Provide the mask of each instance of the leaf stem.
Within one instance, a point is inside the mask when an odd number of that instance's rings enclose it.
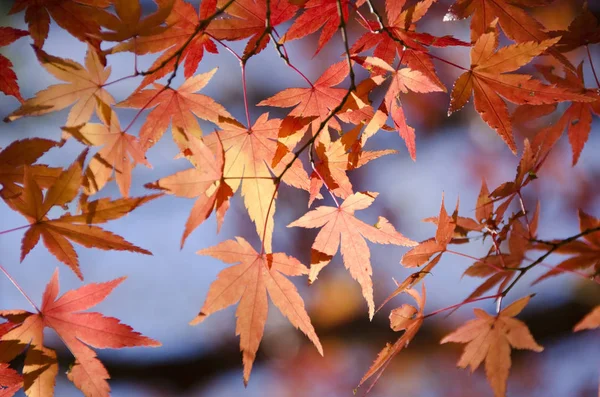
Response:
[[[25,292],[18,283],[7,271],[0,263],[0,269],[11,282],[32,306],[39,314],[40,310],[27,294]]]
[[[586,46],[587,53],[592,71],[598,88],[600,88],[600,82],[597,76],[594,65],[592,60],[591,53],[589,48],[589,44],[586,44],[585,48]]]
[[[10,229],[6,230],[0,232],[0,235],[6,234],[11,232],[21,230],[29,227],[32,225],[28,224],[30,225],[26,225]]]
[[[490,295],[482,297],[466,300],[457,304],[452,305],[441,309],[439,309],[424,316],[423,315],[423,319],[425,319],[448,310],[458,308],[466,304],[467,304],[479,301],[491,299],[497,299],[501,297],[501,294],[497,294],[495,295]]]

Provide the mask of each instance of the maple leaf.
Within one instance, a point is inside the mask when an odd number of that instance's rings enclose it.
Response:
[[[8,364],[0,363],[0,397],[10,397],[12,396],[23,387],[23,379],[21,375],[17,372],[9,367]]]
[[[24,101],[20,93],[20,90],[17,81],[17,77],[14,71],[12,70],[13,64],[7,57],[0,55],[0,91],[7,95],[12,95],[22,102]],[[0,47],[7,46],[20,38],[29,34],[29,32],[9,27],[0,27]]]
[[[329,141],[329,134],[321,134],[319,143],[314,147],[319,160],[313,162],[315,170],[311,175],[311,185],[309,203],[309,207],[317,196],[323,184],[323,180],[325,181],[329,190],[335,195],[344,199],[353,193],[352,185],[347,175],[347,171],[359,168],[371,161],[388,154],[397,153],[393,150],[365,151],[362,148],[363,142],[358,137],[363,125],[359,125],[341,136],[341,137],[333,142]]]
[[[165,76],[173,70],[178,59],[184,66],[184,75],[186,79],[192,77],[204,55],[204,50],[214,54],[219,53],[216,45],[200,26],[200,22],[211,16],[216,10],[216,2],[201,1],[198,14],[192,5],[182,0],[175,0],[172,10],[165,22],[169,28],[163,32],[149,36],[140,36],[126,42],[120,43],[113,48],[112,52],[131,51],[139,55],[144,55],[150,53],[163,52],[147,70],[155,72],[145,76],[139,88],[143,88],[154,81]],[[191,36],[191,39],[178,58],[176,55]]]
[[[444,201],[443,196],[439,214],[436,220],[437,225],[437,229],[435,238],[426,240],[420,243],[403,255],[401,262],[405,267],[409,268],[418,267],[428,262],[431,257],[435,254],[444,252],[454,236],[454,232],[457,224],[458,202],[453,216],[449,216],[445,208]],[[432,267],[428,266],[426,271],[430,271]],[[435,260],[436,264],[439,260],[439,256]]]
[[[581,331],[587,329],[594,329],[600,327],[600,306],[596,306],[594,309],[579,322],[574,326],[574,331]]]
[[[150,37],[164,32],[168,27],[162,25],[171,12],[173,6],[174,0],[157,0],[158,10],[154,13],[142,19],[142,8],[138,0],[112,0],[113,5],[116,12],[116,16],[112,14],[103,14],[99,21],[101,25],[110,31],[104,31],[100,34],[101,40],[121,42],[139,36],[146,37]]]
[[[100,303],[120,284],[124,281],[125,277],[102,283],[89,284],[74,290],[70,290],[57,299],[59,291],[58,270],[56,270],[46,288],[43,295],[41,308],[35,313],[21,311],[19,315],[23,318],[20,325],[14,327],[0,338],[0,361],[9,361],[22,351],[26,346],[30,345],[25,361],[24,373],[26,386],[30,385],[28,395],[39,396],[48,396],[53,394],[54,380],[58,370],[55,353],[44,347],[43,330],[46,326],[54,330],[75,358],[75,362],[68,373],[68,378],[88,397],[109,397],[110,388],[107,382],[109,374],[90,346],[98,348],[119,348],[139,346],[158,347],[160,343],[142,335],[113,317],[108,317],[96,312],[82,312]]]
[[[377,66],[390,73],[390,84],[381,105],[367,126],[366,131],[376,131],[383,127],[387,118],[391,115],[394,125],[400,136],[404,140],[410,155],[414,162],[416,159],[416,146],[414,129],[407,124],[404,112],[401,104],[400,97],[400,93],[408,93],[409,91],[420,93],[437,92],[446,91],[432,81],[428,76],[417,70],[413,70],[409,68],[394,69],[384,61],[378,58],[367,57],[362,64],[367,65]]]
[[[164,85],[154,84],[154,89],[148,89],[136,92],[124,101],[120,102],[117,106],[126,108],[153,109],[148,115],[140,130],[139,136],[141,147],[145,151],[159,141],[171,122],[174,127],[180,128],[189,134],[201,134],[201,130],[197,120],[194,116],[219,124],[228,120],[232,122],[233,118],[224,107],[208,96],[195,93],[206,86],[217,70],[216,68],[207,73],[196,75],[188,79],[177,89],[166,89]],[[185,136],[176,136],[174,128],[173,135],[175,140],[181,147],[186,139]]]
[[[366,394],[370,391],[393,358],[412,341],[418,332],[424,320],[424,309],[426,298],[426,293],[425,286],[423,283],[421,295],[414,289],[407,289],[403,291],[409,295],[417,302],[417,308],[409,304],[405,304],[391,311],[390,316],[390,326],[395,332],[404,331],[402,335],[393,345],[389,343],[380,351],[376,359],[369,369],[362,378],[358,386],[359,387],[365,383],[368,379],[377,374],[376,378],[367,389]]]
[[[545,104],[566,101],[593,101],[589,97],[558,87],[545,85],[528,75],[520,74],[505,74],[519,68],[527,63],[557,42],[558,38],[551,39],[540,42],[527,42],[507,46],[495,51],[498,44],[498,31],[494,29],[489,32],[481,35],[471,50],[471,68],[456,79],[451,95],[451,100],[448,115],[462,108],[473,94],[475,108],[485,122],[495,130],[513,152],[517,150],[513,135],[512,128],[506,104],[501,97],[513,103],[520,104]]]
[[[123,250],[147,254],[151,253],[126,241],[121,237],[92,224],[120,218],[138,206],[157,197],[157,195],[111,201],[107,199],[101,199],[86,204],[79,215],[72,215],[67,213],[56,219],[48,219],[47,214],[53,206],[63,206],[72,201],[78,194],[82,178],[82,166],[84,159],[85,151],[71,166],[60,174],[43,197],[41,188],[37,184],[27,165],[24,171],[23,191],[21,200],[13,200],[13,205],[31,224],[23,237],[21,249],[21,262],[37,244],[41,236],[46,247],[57,259],[70,267],[79,278],[83,278],[80,269],[77,255],[69,240],[88,247],[94,247],[106,250]]]
[[[532,350],[540,353],[544,348],[536,343],[525,324],[514,317],[520,313],[530,300],[531,296],[527,296],[516,301],[501,311],[497,316],[493,316],[480,309],[474,309],[477,319],[471,320],[453,332],[442,339],[440,343],[468,343],[457,365],[462,368],[470,367],[472,373],[485,360],[486,375],[496,397],[504,397],[506,392],[506,384],[511,364],[510,354],[511,348]]]
[[[567,129],[570,144],[571,144],[573,155],[573,166],[576,165],[583,148],[589,137],[592,121],[592,113],[600,116],[600,96],[597,90],[593,89],[588,89],[585,87],[582,61],[577,68],[576,72],[564,68],[565,76],[561,77],[556,75],[553,67],[544,65],[536,65],[536,67],[550,83],[554,84],[559,87],[567,89],[577,90],[582,94],[586,95],[595,100],[589,103],[577,102],[573,102],[556,123],[557,128],[562,130]]]
[[[596,274],[600,272],[600,231],[596,231],[585,235],[582,240],[575,240],[562,245],[555,249],[553,253],[574,255],[561,262],[552,269],[536,279],[532,284],[536,284],[545,279],[570,271],[584,270],[592,268],[592,274]],[[578,215],[581,233],[600,228],[600,219],[594,217],[579,209]],[[551,248],[553,244],[559,244],[561,240],[549,241],[548,245],[544,244],[534,247],[538,249],[544,249]]]
[[[415,23],[424,17],[435,0],[424,0],[402,10],[406,2],[395,0],[385,0],[386,17],[382,28],[378,22],[368,21],[362,23],[369,31],[363,34],[350,48],[351,54],[359,54],[374,47],[373,56],[382,60],[389,65],[393,64],[397,54],[400,54],[400,63],[406,65],[410,68],[423,74],[434,84],[438,86],[442,91],[446,91],[445,87],[439,79],[426,46],[444,47],[451,46],[469,46],[470,44],[457,39],[451,36],[437,37],[430,34],[415,31]]]
[[[293,23],[280,41],[282,43],[302,38],[317,31],[317,30],[322,29],[315,54],[318,54],[332,37],[340,26],[341,21],[338,2],[341,1],[341,12],[343,16],[344,22],[347,22],[349,14],[348,11],[349,0],[308,0],[304,5],[305,10]]]
[[[209,217],[214,207],[217,217],[217,233],[224,220],[224,216],[230,205],[229,199],[234,193],[223,178],[224,160],[224,151],[220,140],[218,140],[215,154],[198,138],[191,136],[189,143],[189,150],[192,154],[188,157],[194,166],[192,169],[181,171],[150,184],[146,184],[145,188],[160,189],[177,196],[190,198],[197,197],[186,223],[181,242],[182,249],[188,236]]]
[[[51,140],[40,138],[31,138],[14,141],[0,152],[0,183],[3,187],[0,191],[0,195],[10,206],[13,199],[19,199],[23,191],[22,186],[25,166],[27,165],[30,173],[40,188],[48,188],[55,182],[61,171],[61,168],[49,167],[46,165],[32,165],[50,149],[56,147],[58,143]]]
[[[225,150],[225,164],[223,172],[223,176],[234,194],[241,185],[241,191],[248,214],[256,226],[257,234],[262,237],[266,252],[271,251],[274,215],[276,208],[275,197],[277,189],[273,175],[279,176],[294,157],[292,153],[285,154],[281,162],[275,166],[270,165],[276,154],[278,146],[277,137],[281,123],[280,119],[268,119],[268,113],[264,113],[256,121],[253,126],[249,128],[232,124],[217,133],[212,133],[204,138],[205,143],[214,153],[220,139]],[[300,161],[294,161],[289,170],[283,174],[282,181],[291,186],[309,191],[309,178]]]
[[[369,307],[369,319],[374,316],[373,285],[371,280],[372,270],[370,259],[370,252],[365,239],[375,243],[413,246],[417,243],[398,233],[386,218],[380,216],[376,226],[369,225],[355,218],[354,212],[370,206],[378,194],[370,192],[360,192],[349,195],[339,207],[320,206],[304,215],[287,226],[289,227],[322,228],[317,235],[311,249],[311,266],[309,279],[312,283],[317,277],[319,272],[329,263],[340,247],[344,263],[353,278],[358,281],[361,286],[363,295]]]
[[[228,240],[220,243],[216,246],[198,251],[199,255],[209,255],[226,263],[237,264],[219,272],[216,281],[211,284],[207,297],[197,317],[192,320],[191,325],[200,323],[213,313],[239,302],[236,314],[236,334],[240,336],[240,347],[242,351],[244,370],[244,384],[248,383],[253,363],[263,334],[268,312],[267,292],[275,305],[293,326],[301,330],[313,343],[321,355],[323,355],[322,347],[304,307],[304,303],[295,286],[284,276],[298,276],[308,274],[308,269],[296,259],[283,253],[258,253],[247,241],[240,237],[235,240]]]
[[[50,17],[61,27],[66,30],[73,36],[82,41],[94,43],[94,46],[99,49],[99,43],[96,38],[100,31],[100,27],[98,19],[109,14],[103,9],[110,6],[111,0],[16,0],[8,13],[9,15],[25,11],[25,21],[28,23],[29,31],[34,41],[36,47],[42,48],[48,35],[50,24]]]
[[[503,291],[508,284],[513,280],[517,273],[514,269],[520,268],[528,250],[535,248],[529,239],[535,238],[537,231],[537,221],[539,214],[539,205],[531,221],[528,229],[516,218],[509,222],[510,228],[510,235],[508,239],[508,253],[504,252],[496,251],[494,246],[490,250],[494,249],[494,253],[490,253],[475,263],[465,270],[464,274],[471,277],[486,278],[463,302],[467,302],[481,296],[488,291],[498,285],[497,292],[499,295]]]
[[[287,88],[271,97],[260,102],[257,106],[272,106],[285,108],[295,106],[293,110],[289,113],[284,121],[296,119],[306,119],[320,123],[328,117],[331,111],[337,107],[341,102],[346,94],[347,90],[333,87],[341,83],[349,73],[349,69],[347,61],[341,61],[330,66],[310,88]],[[333,117],[329,121],[329,125],[336,130],[342,130],[339,124]]]
[[[270,18],[269,23],[270,29],[291,19],[300,8],[296,5],[292,4],[289,0],[274,0],[268,2],[264,0],[235,0],[225,11],[231,18],[216,19],[207,27],[207,32],[216,38],[222,40],[239,40],[251,37],[245,47],[243,55],[244,58],[257,54],[265,48],[270,39],[270,32],[266,31],[267,7],[269,3],[269,12]],[[219,8],[223,8],[228,2],[228,0],[219,0],[217,4]]]
[[[521,7],[518,0],[457,0],[450,8],[444,17],[444,21],[454,21],[458,19],[465,19],[472,15],[471,24],[471,41],[475,42],[479,39],[486,33],[489,26],[497,19],[498,23],[508,38],[518,43],[522,43],[534,41],[541,42],[551,39],[553,35],[547,32],[541,24]],[[555,48],[548,47],[547,52],[562,63],[568,68],[572,68],[572,63]]]
[[[127,198],[131,184],[131,173],[135,165],[140,163],[151,169],[150,165],[145,156],[144,151],[138,139],[122,130],[116,113],[105,104],[99,101],[97,106],[100,110],[98,116],[104,124],[88,123],[73,127],[63,127],[64,132],[74,137],[83,144],[90,146],[104,146],[94,155],[85,172],[86,177],[83,183],[84,192],[89,195],[95,194],[103,188],[110,179],[114,171],[116,175],[116,181],[121,195]]]
[[[21,107],[6,117],[4,121],[13,121],[24,116],[37,116],[61,110],[75,103],[69,113],[66,126],[75,126],[87,122],[91,117],[98,99],[108,105],[114,104],[114,99],[103,87],[110,74],[110,67],[105,68],[102,64],[96,50],[88,46],[85,62],[85,68],[80,64],[74,61],[53,56],[48,54],[42,50],[34,47],[38,60],[47,71],[60,80],[67,82],[67,84],[56,84],[38,92],[35,97],[25,101]]]

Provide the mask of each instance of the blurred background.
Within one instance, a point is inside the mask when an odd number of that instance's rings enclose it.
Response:
[[[193,201],[169,196],[151,202],[124,218],[108,224],[106,228],[153,252],[153,256],[77,248],[86,283],[105,281],[125,275],[129,279],[96,308],[100,312],[120,319],[138,331],[163,343],[163,347],[97,351],[112,377],[113,396],[180,396],[350,396],[383,345],[399,338],[389,327],[388,310],[410,301],[405,295],[397,297],[369,323],[365,301],[337,255],[312,287],[302,278],[295,279],[326,352],[321,358],[308,340],[271,305],[264,336],[248,387],[244,389],[240,354],[233,307],[215,314],[197,327],[187,325],[201,307],[211,283],[226,264],[194,252],[239,235],[259,247],[259,239],[237,194],[219,235],[213,216],[192,234],[183,250],[179,249],[180,237]],[[472,216],[482,177],[491,188],[513,178],[518,160],[469,104],[463,110],[447,118],[448,94],[404,95],[406,117],[417,133],[417,162],[413,162],[397,133],[380,132],[371,140],[366,149],[398,149],[398,154],[386,156],[350,174],[355,189],[381,192],[374,205],[358,216],[367,223],[374,223],[379,215],[386,217],[405,235],[417,241],[432,237],[436,227],[421,220],[438,213],[443,192],[449,210],[460,196],[460,215]],[[508,385],[508,396],[580,397],[597,396],[600,373],[600,332],[571,333],[573,325],[600,302],[599,285],[567,273],[530,288],[530,282],[542,273],[542,268],[528,274],[507,297],[510,302],[532,292],[538,293],[519,318],[526,322],[537,341],[546,348],[542,354],[512,351],[513,364]],[[464,306],[447,319],[442,315],[428,319],[414,341],[394,360],[370,395],[375,396],[431,396],[460,397],[493,395],[481,367],[473,374],[455,367],[463,345],[438,345],[442,337],[473,316],[473,306],[494,311],[492,302]],[[541,198],[540,239],[567,237],[578,232],[577,208],[600,217],[600,136],[596,119],[577,168],[571,167],[571,151],[565,136],[535,182],[526,189],[526,205],[532,209]],[[60,269],[61,293],[83,284],[40,245],[22,263],[18,263],[22,231],[0,235],[0,262],[37,303],[55,267]],[[284,226],[307,211],[308,194],[284,186],[280,191],[273,250],[288,253],[307,263],[315,231]],[[425,281],[429,293],[425,313],[462,301],[482,280],[460,277],[471,261],[448,254]],[[206,54],[197,72],[220,68],[202,93],[211,96],[239,120],[244,120],[240,70],[237,60],[220,46],[218,55]],[[271,45],[247,64],[249,101],[252,105],[287,87],[304,87],[303,81],[282,62]],[[287,44],[293,63],[313,81],[332,63],[339,60],[343,51],[339,34],[314,58],[318,34]],[[26,37],[0,51],[13,61],[24,98],[57,81],[39,65]],[[190,166],[185,159],[174,160],[178,149],[167,135],[147,153],[153,169],[135,168],[131,196],[149,194],[142,185]],[[371,245],[376,304],[396,288],[392,279],[402,280],[412,272],[398,263],[406,248]],[[0,148],[15,140],[36,136],[59,140],[67,111],[0,124]],[[418,28],[439,36],[450,34],[469,42],[468,21],[441,22],[451,1],[437,1]],[[53,24],[44,49],[50,54],[83,62],[86,46]],[[581,7],[581,1],[560,0],[534,14],[549,29],[565,29]],[[62,362],[55,396],[76,396],[81,394],[63,375],[73,358],[51,331],[46,332],[49,346],[58,350]],[[62,149],[49,151],[40,162],[63,167],[71,163],[84,147],[71,139]],[[28,304],[6,278],[0,276],[0,309],[28,309]],[[133,55],[125,53],[109,56],[113,79],[132,74]],[[25,219],[2,203],[0,207],[0,231],[24,225]],[[0,1],[0,25],[27,29],[22,14],[6,16],[12,2]],[[433,49],[434,53],[460,65],[469,65],[468,49]],[[117,101],[123,100],[139,85],[140,79],[130,79],[108,87]],[[460,71],[440,62],[435,63],[442,81],[450,89]],[[575,65],[585,58],[585,75],[588,88],[594,80],[583,50],[569,54]],[[1,95],[0,116],[4,117],[19,106],[14,98]],[[473,256],[484,255],[488,246],[476,242],[458,249]],[[353,19],[348,28],[351,43],[364,31]],[[134,118],[136,110],[118,109],[122,126]],[[112,183],[99,194],[118,198],[117,184]],[[147,69],[156,57],[139,57],[140,70]],[[591,46],[593,59],[600,67],[600,46]],[[252,121],[268,109],[250,106]],[[154,11],[154,2],[142,0],[147,13]],[[215,129],[211,123],[202,123],[205,134]],[[600,3],[590,0],[591,10],[600,12]],[[269,107],[272,118],[286,113]],[[137,132],[143,121],[142,116],[130,131]],[[333,205],[327,195],[318,205]],[[370,98],[378,105],[383,91]],[[181,72],[174,80],[174,88],[182,82]],[[241,52],[245,42],[231,44]],[[527,136],[527,127],[515,132]]]

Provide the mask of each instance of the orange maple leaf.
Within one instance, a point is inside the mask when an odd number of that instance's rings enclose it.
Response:
[[[60,174],[44,196],[27,165],[24,171],[23,193],[20,200],[13,199],[12,204],[31,224],[23,237],[21,251],[21,262],[37,244],[41,236],[46,247],[56,258],[70,267],[79,278],[83,279],[80,269],[77,255],[69,240],[88,247],[94,247],[107,250],[123,250],[148,254],[152,253],[130,243],[119,236],[104,230],[92,224],[120,218],[138,206],[159,196],[158,195],[116,200],[102,199],[89,203],[85,203],[80,214],[74,215],[67,213],[56,219],[48,219],[47,214],[55,206],[63,206],[72,201],[78,194],[82,178],[82,167],[84,156],[82,155],[67,169]]]
[[[131,173],[136,164],[141,163],[147,167],[152,168],[146,157],[138,139],[134,136],[122,131],[117,115],[112,109],[98,100],[98,106],[100,110],[98,115],[103,124],[88,123],[74,127],[63,127],[64,132],[74,137],[83,144],[90,146],[103,146],[92,158],[85,172],[86,177],[83,183],[84,191],[88,196],[94,194],[102,189],[111,178],[113,171],[116,175],[116,180],[121,196],[128,197],[131,184]]]
[[[145,188],[160,189],[175,196],[190,198],[197,197],[186,223],[181,242],[182,249],[187,236],[209,217],[213,209],[216,209],[217,221],[217,232],[219,231],[230,204],[229,200],[234,193],[223,178],[224,160],[224,153],[221,141],[217,140],[216,154],[213,154],[201,139],[191,136],[189,142],[189,150],[191,154],[187,157],[195,168],[181,171],[150,184],[146,184]]]
[[[37,116],[61,110],[75,103],[69,113],[66,126],[76,126],[87,122],[91,117],[98,100],[110,105],[114,104],[114,99],[103,87],[110,74],[110,67],[105,68],[102,64],[96,50],[89,45],[85,60],[85,68],[80,64],[74,61],[53,56],[40,49],[35,49],[38,60],[47,71],[60,80],[68,83],[52,85],[36,94],[33,98],[26,100],[21,107],[6,117],[4,121],[13,121],[24,116]]]
[[[25,20],[28,24],[30,33],[33,39],[36,47],[42,48],[49,32],[50,24],[50,17],[61,27],[66,30],[73,36],[82,41],[87,42],[93,42],[95,47],[99,48],[99,43],[97,37],[100,31],[99,18],[105,17],[109,14],[103,9],[110,6],[112,0],[16,0],[9,12],[9,15],[25,11]]]
[[[552,46],[557,42],[558,38],[551,39],[540,42],[527,42],[506,46],[496,51],[498,44],[498,32],[492,24],[492,31],[482,34],[471,49],[471,68],[460,76],[456,81],[451,94],[451,100],[448,115],[460,109],[468,102],[473,92],[475,108],[487,124],[496,131],[512,151],[516,153],[517,148],[514,140],[511,123],[506,104],[502,98],[517,104],[546,104],[567,101],[594,101],[587,96],[559,87],[545,85],[528,75],[522,74],[505,74],[517,69],[526,64]]]
[[[159,342],[144,336],[122,323],[116,318],[103,316],[101,313],[91,312],[80,313],[103,301],[118,285],[124,281],[125,277],[103,283],[89,284],[75,290],[70,290],[57,299],[59,291],[58,270],[56,270],[46,288],[43,295],[41,307],[36,314],[25,311],[16,312],[20,318],[19,324],[14,326],[0,338],[0,362],[8,362],[18,355],[25,347],[30,346],[26,356],[24,372],[27,394],[41,397],[53,395],[54,383],[58,368],[55,352],[44,347],[43,328],[48,327],[54,330],[75,358],[75,362],[68,372],[68,378],[88,397],[109,397],[110,388],[107,382],[109,375],[102,363],[88,345],[98,348],[119,348],[139,346],[162,346]],[[2,316],[15,315],[15,312],[1,312]]]
[[[439,214],[435,221],[437,228],[435,238],[430,239],[423,241],[403,255],[401,260],[401,264],[408,268],[418,267],[428,262],[433,254],[440,253],[435,259],[435,264],[439,261],[441,253],[445,252],[454,235],[455,229],[457,224],[458,204],[453,215],[449,216],[445,208],[443,196]],[[429,265],[426,271],[430,271],[433,267]]]
[[[186,79],[192,77],[204,55],[205,50],[211,53],[219,53],[214,41],[199,27],[201,21],[211,16],[216,11],[216,2],[204,1],[200,3],[199,13],[195,11],[194,6],[182,0],[175,0],[172,10],[165,22],[169,28],[161,33],[150,36],[140,36],[126,42],[117,44],[112,50],[113,53],[124,51],[132,51],[136,54],[142,55],[164,51],[154,62],[148,70],[154,72],[145,76],[139,88],[142,88],[173,71],[177,58],[184,66],[184,75]],[[191,40],[185,47],[178,58],[177,54],[191,36]]]
[[[210,23],[206,31],[216,38],[222,40],[239,40],[250,37],[244,49],[243,57],[246,58],[251,55],[257,54],[265,48],[270,39],[270,34],[266,30],[267,3],[269,5],[270,25],[270,29],[291,19],[300,8],[288,0],[273,0],[269,2],[262,0],[236,0],[224,11],[232,18],[225,18],[217,19]],[[230,0],[219,0],[217,4],[218,8],[223,8]]]
[[[589,137],[592,121],[592,114],[600,115],[600,96],[597,89],[588,89],[585,87],[582,61],[577,68],[576,73],[566,68],[564,77],[557,76],[554,72],[554,68],[546,65],[536,65],[536,67],[550,83],[566,89],[578,90],[582,94],[589,96],[594,101],[589,103],[577,102],[573,102],[556,123],[557,128],[562,130],[566,129],[568,133],[569,141],[571,145],[573,154],[573,166],[576,165],[583,148]]]
[[[328,117],[331,111],[339,105],[346,94],[347,90],[333,87],[339,84],[345,79],[349,72],[348,62],[342,61],[330,66],[310,88],[287,88],[271,97],[260,102],[257,106],[272,106],[285,108],[294,106],[294,109],[287,115],[286,120],[293,119],[304,119],[315,120],[316,123],[320,123]],[[329,125],[336,130],[342,130],[339,124],[333,117],[329,121]],[[314,128],[312,133],[316,133],[316,128]]]
[[[233,118],[224,107],[208,96],[195,93],[205,87],[216,72],[216,68],[207,73],[196,75],[188,79],[177,89],[165,89],[164,85],[154,84],[154,89],[148,89],[136,92],[124,101],[120,102],[117,106],[129,108],[152,109],[141,128],[139,136],[141,146],[145,151],[159,141],[171,122],[174,127],[180,128],[188,134],[201,134],[201,130],[197,120],[194,116],[218,124],[228,120],[233,123]],[[176,134],[174,128],[173,135],[176,142],[182,147],[187,138]]]
[[[540,353],[544,348],[536,343],[525,324],[514,317],[520,313],[530,300],[531,296],[527,296],[516,301],[501,311],[497,316],[493,316],[480,309],[474,309],[477,319],[471,320],[453,332],[442,339],[440,343],[468,343],[457,365],[462,368],[470,367],[472,373],[485,360],[486,375],[496,397],[504,397],[506,392],[506,385],[511,364],[510,354],[511,348],[532,350]]]
[[[199,255],[209,255],[226,263],[237,264],[221,271],[218,275],[216,281],[211,284],[207,297],[197,317],[190,324],[199,324],[213,313],[239,302],[236,314],[236,334],[240,336],[240,347],[242,351],[244,368],[244,384],[248,383],[252,367],[264,330],[268,309],[267,292],[275,305],[292,325],[304,332],[313,343],[321,355],[323,355],[322,347],[304,307],[304,303],[295,286],[285,276],[298,276],[308,274],[308,269],[296,259],[281,253],[258,253],[247,241],[240,237],[236,237],[236,241],[228,240],[220,243],[216,246],[198,251]]]
[[[374,47],[373,56],[381,59],[388,64],[393,64],[397,54],[400,54],[400,63],[406,65],[413,70],[417,71],[426,76],[431,82],[439,87],[441,91],[446,91],[445,87],[438,77],[433,63],[426,46],[444,47],[451,46],[469,46],[469,44],[451,36],[437,37],[427,33],[415,31],[415,23],[425,16],[435,0],[426,0],[418,2],[403,10],[406,0],[385,0],[385,21],[381,20],[385,30],[381,31],[381,26],[378,21],[367,21],[362,23],[369,31],[362,35],[350,48],[351,54],[359,54]]]
[[[344,264],[354,279],[358,281],[361,286],[363,295],[369,307],[369,319],[374,316],[373,286],[371,278],[372,270],[370,259],[370,252],[365,239],[375,243],[413,246],[417,243],[398,233],[386,218],[380,216],[376,226],[369,225],[355,218],[354,212],[370,206],[378,194],[370,192],[360,192],[349,195],[339,207],[320,206],[304,215],[287,226],[290,227],[322,228],[316,237],[311,250],[311,265],[309,280],[314,282],[322,268],[326,266],[337,252],[339,247],[343,258]]]
[[[552,38],[552,34],[548,33],[542,24],[524,10],[520,5],[518,0],[457,0],[450,8],[444,17],[444,21],[453,21],[459,19],[465,19],[472,15],[471,24],[471,41],[476,42],[481,36],[485,34],[488,28],[496,19],[506,36],[517,43],[522,43],[534,41],[541,42]],[[569,60],[555,48],[548,48],[548,53],[564,64],[568,69],[573,67]]]
[[[322,28],[315,55],[319,53],[339,28],[341,20],[338,8],[338,1],[340,1],[344,21],[348,21],[348,10],[349,0],[308,0],[304,5],[305,10],[293,23],[281,40],[282,43],[293,40],[299,39],[313,33]]]
[[[310,206],[319,193],[323,185],[323,179],[327,185],[327,188],[335,195],[344,199],[353,193],[352,185],[347,175],[347,171],[359,168],[371,161],[385,155],[396,153],[396,150],[364,151],[362,147],[363,142],[359,137],[363,125],[360,125],[345,133],[335,141],[331,142],[328,133],[321,135],[318,144],[314,146],[318,159],[313,162],[315,169],[311,175],[311,183],[309,205]]]
[[[154,13],[142,19],[142,9],[139,0],[112,0],[113,5],[116,12],[116,16],[112,14],[103,14],[99,21],[101,25],[110,31],[104,31],[100,34],[101,40],[121,42],[131,38],[144,37],[151,37],[160,34],[169,28],[163,24],[171,12],[173,6],[174,0],[157,0],[158,10]]]
[[[371,57],[367,57],[360,62],[363,66],[380,68],[385,72],[390,72],[390,83],[381,105],[368,124],[365,130],[365,134],[371,134],[383,127],[388,117],[391,115],[394,126],[405,143],[412,159],[416,161],[416,146],[414,129],[407,124],[400,98],[401,93],[407,94],[410,91],[418,93],[440,92],[446,90],[432,80],[425,74],[418,70],[413,70],[409,68],[394,69],[382,59]]]
[[[229,125],[223,130],[209,135],[204,138],[205,142],[215,153],[219,138],[225,150],[225,163],[223,176],[234,194],[241,187],[241,191],[248,214],[255,224],[258,235],[264,238],[264,245],[267,252],[271,251],[274,215],[276,208],[274,197],[276,193],[276,185],[274,181],[274,175],[278,176],[292,159],[294,154],[288,152],[276,166],[271,166],[272,161],[275,157],[278,146],[277,137],[281,123],[280,119],[268,119],[268,113],[263,113],[250,128],[233,124]],[[295,161],[282,178],[282,181],[291,186],[309,191],[309,178],[300,161]]]

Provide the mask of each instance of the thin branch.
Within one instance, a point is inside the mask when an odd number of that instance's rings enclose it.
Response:
[[[561,247],[584,236],[595,232],[600,231],[600,226],[598,226],[593,228],[587,229],[575,235],[559,241],[557,242],[550,242],[539,240],[531,240],[531,241],[545,244],[550,246],[550,249],[529,265],[519,269],[520,273],[513,281],[501,294],[504,298],[514,287],[517,283],[528,271],[536,266],[541,263],[549,256],[555,251]]]

